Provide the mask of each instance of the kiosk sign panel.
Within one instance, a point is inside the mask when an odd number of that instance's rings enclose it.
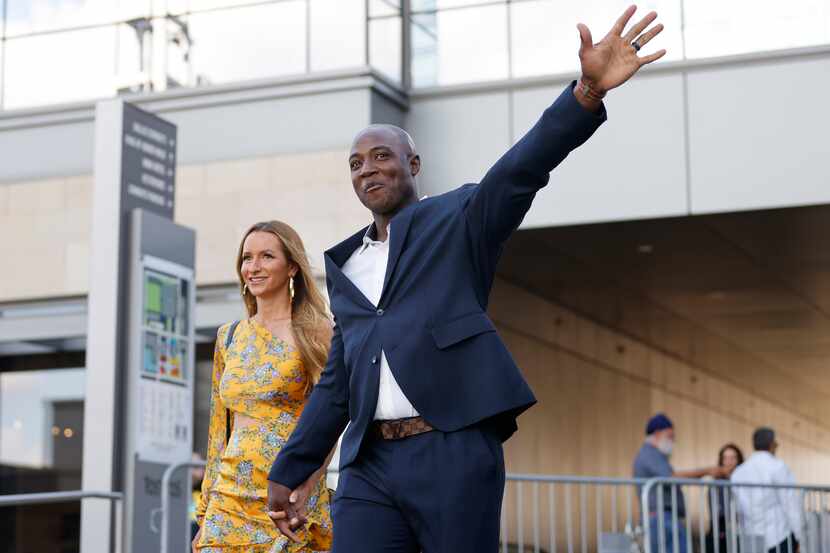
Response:
[[[187,503],[189,499],[189,470],[174,472],[169,491],[171,499],[169,512],[160,513],[163,474],[169,465],[191,460],[193,432],[193,370],[195,357],[193,312],[195,303],[194,265],[195,237],[193,232],[153,213],[138,209],[132,212],[128,368],[126,392],[127,415],[126,490],[130,494],[125,511],[126,553],[159,550],[159,516],[167,517],[171,529],[167,551],[182,551],[187,545]]]
[[[160,543],[149,514],[160,506],[162,473],[171,464],[191,459],[192,440],[195,232],[174,223],[177,130],[174,124],[119,99],[102,101],[96,105],[92,254],[88,316],[87,379],[83,489],[124,491],[123,517],[118,517],[109,504],[87,501],[82,504],[81,549],[88,553],[108,553],[122,546],[124,553],[158,551]],[[173,480],[170,520],[185,527],[189,474],[185,471]],[[173,550],[184,550],[186,543],[171,544]],[[124,537],[116,544],[119,527]]]
[[[190,352],[191,343],[189,329],[192,270],[145,255],[142,265],[143,303],[140,333],[142,344],[141,359],[138,369],[139,412],[137,417],[136,450],[139,459],[161,463],[178,462],[189,457],[191,445],[192,398],[189,382],[191,377]]]

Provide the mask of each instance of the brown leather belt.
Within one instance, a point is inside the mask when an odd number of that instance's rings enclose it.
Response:
[[[390,440],[396,440],[432,431],[435,429],[429,423],[420,416],[391,420],[379,420],[372,423],[371,428],[373,435],[379,439]]]

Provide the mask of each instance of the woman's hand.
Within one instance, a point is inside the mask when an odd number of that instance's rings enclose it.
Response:
[[[308,500],[315,488],[320,477],[320,476],[316,471],[309,479],[292,492],[288,500],[303,517],[307,514],[307,504]]]

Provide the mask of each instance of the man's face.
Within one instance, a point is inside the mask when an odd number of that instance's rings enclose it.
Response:
[[[403,143],[397,133],[388,129],[377,128],[364,130],[355,140],[349,158],[349,163],[353,187],[362,204],[375,214],[384,215],[392,215],[416,199],[415,177],[421,165],[417,155],[412,154],[408,144]]]

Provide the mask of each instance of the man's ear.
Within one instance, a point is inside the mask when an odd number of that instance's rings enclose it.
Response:
[[[421,163],[419,155],[415,154],[417,155],[412,156],[409,162],[410,171],[412,176],[414,177],[418,175],[420,171],[421,167]]]

